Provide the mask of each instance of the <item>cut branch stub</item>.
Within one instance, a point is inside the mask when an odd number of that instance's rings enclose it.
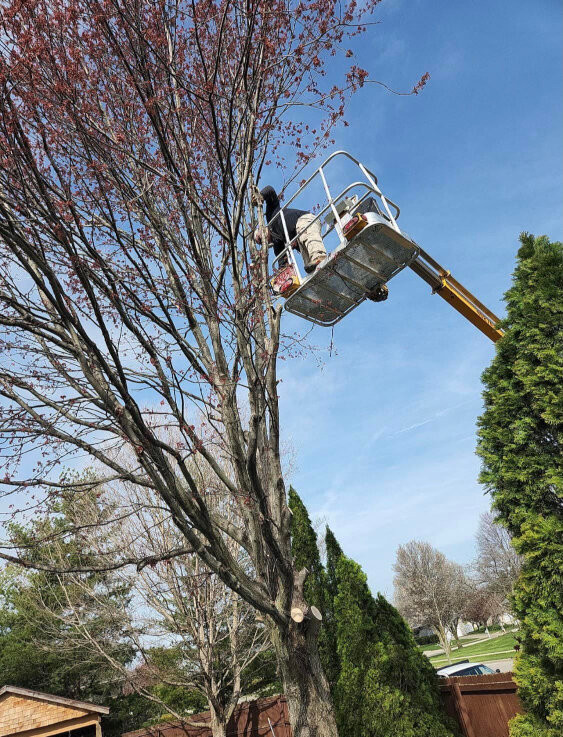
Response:
[[[310,612],[311,617],[319,621],[320,622],[322,622],[323,617],[320,611],[317,607],[311,605]]]
[[[290,615],[293,621],[297,623],[301,623],[304,619],[308,619],[315,620],[320,624],[323,618],[321,613],[319,609],[314,606],[304,608],[298,607],[292,607]]]

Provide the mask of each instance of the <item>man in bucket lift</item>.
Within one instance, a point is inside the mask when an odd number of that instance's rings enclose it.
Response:
[[[326,257],[326,250],[321,235],[321,225],[318,219],[314,222],[315,216],[309,212],[294,208],[284,208],[283,212],[290,241],[297,237],[293,247],[298,247],[303,259],[305,271],[310,274],[314,272],[317,267]],[[272,186],[265,186],[260,193],[266,205],[266,221],[268,225],[269,241],[273,243],[274,252],[277,257],[284,250],[286,243],[284,230],[280,212],[280,204],[278,196]],[[261,243],[261,232],[258,228],[255,233],[255,239],[257,243]],[[256,204],[259,204],[259,199],[255,198]]]

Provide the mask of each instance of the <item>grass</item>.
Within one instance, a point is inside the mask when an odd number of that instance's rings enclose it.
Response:
[[[418,648],[421,652],[437,650],[437,649],[441,649],[441,645],[438,643],[434,643],[436,644],[423,645],[419,645],[417,646]]]
[[[477,644],[465,646],[452,652],[452,661],[459,661],[467,658],[472,661],[481,662],[487,662],[487,660],[494,660],[512,657],[516,641],[514,633],[510,632],[495,638],[489,639]],[[438,667],[449,663],[443,654],[439,654],[430,658],[432,664]]]
[[[442,646],[438,643],[428,645],[417,645],[418,649],[422,652],[425,652],[442,649]],[[467,635],[460,638],[462,644],[468,643],[474,641],[475,637],[467,636]],[[468,634],[472,635],[478,634],[477,630]],[[455,640],[452,645],[455,647]],[[483,638],[487,636],[484,634]]]
[[[491,633],[500,631],[501,629],[500,625],[496,624],[498,625],[492,625],[488,627],[489,632]],[[474,633],[485,633],[485,628],[483,625],[474,631]],[[508,624],[508,628],[512,627]],[[507,629],[507,626],[505,626],[505,629]]]

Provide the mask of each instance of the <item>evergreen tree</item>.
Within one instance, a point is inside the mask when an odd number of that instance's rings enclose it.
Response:
[[[116,678],[103,656],[95,657],[90,650],[71,637],[67,621],[69,610],[67,595],[71,587],[63,585],[64,576],[44,570],[30,570],[8,565],[2,573],[0,604],[0,682],[78,699],[104,702],[116,691]],[[95,563],[95,552],[83,544],[80,534],[71,534],[76,509],[97,508],[95,493],[86,491],[72,502],[63,496],[54,502],[45,516],[37,518],[26,527],[13,524],[9,528],[13,547],[27,552],[29,563],[39,562],[62,567],[80,566],[86,569]],[[116,623],[105,616],[91,616],[88,621],[89,631],[104,642],[108,652],[118,663],[127,664],[136,656],[131,647],[123,643]],[[129,601],[129,587],[112,572],[92,571],[81,575],[97,598],[120,603]],[[43,541],[39,547],[36,540]]]
[[[339,560],[344,555],[341,547],[330,528],[327,525],[325,538],[326,558],[326,568],[327,584],[330,600],[334,602],[338,589],[336,570]]]
[[[131,725],[131,714],[146,719],[162,713],[158,706],[149,701],[144,705],[135,694],[124,697],[121,692],[122,684],[101,653],[97,658],[92,650],[73,637],[66,620],[69,610],[67,595],[72,588],[62,575],[42,570],[30,570],[7,565],[0,573],[0,684],[7,684],[106,705],[110,708],[110,717],[103,719],[104,735],[116,737]],[[52,502],[44,516],[38,516],[26,527],[14,524],[9,527],[12,542],[15,548],[25,552],[29,561],[69,567],[74,565],[86,569],[97,564],[96,551],[91,549],[76,529],[76,516],[98,515],[99,511],[96,495],[88,485],[90,477],[87,471],[80,477],[85,483],[84,491],[67,496],[63,494]],[[123,666],[132,663],[136,654],[132,647],[123,642],[118,623],[103,615],[94,614],[88,618],[88,628],[93,637],[104,643],[106,652]],[[112,572],[94,571],[79,575],[96,598],[127,605],[130,598],[130,587]]]
[[[338,722],[340,737],[452,737],[448,719],[442,711],[434,669],[417,647],[410,629],[394,607],[381,596],[373,597],[361,568],[344,554],[332,531],[327,527],[325,540],[326,550],[326,570],[322,565],[317,545],[317,539],[305,506],[295,491],[290,489],[290,505],[292,512],[292,547],[296,568],[308,567],[311,572],[311,586],[307,594],[324,613],[320,652],[324,668],[332,690]]]
[[[292,513],[291,526],[292,548],[293,563],[296,570],[307,568],[309,572],[304,587],[305,598],[308,604],[317,607],[323,616],[323,625],[320,630],[318,642],[319,653],[327,679],[332,688],[335,671],[334,663],[336,650],[334,630],[331,620],[331,615],[327,593],[327,587],[326,574],[321,559],[317,542],[317,537],[306,508],[296,491],[290,486],[289,493],[289,507]]]
[[[326,561],[326,609],[325,614],[327,649],[324,666],[333,694],[340,674],[340,660],[338,651],[337,632],[337,626],[334,603],[338,592],[338,585],[336,571],[338,563],[343,556],[343,551],[330,528],[327,525],[325,539]]]
[[[321,560],[317,542],[317,536],[314,530],[307,510],[300,497],[291,486],[289,492],[289,507],[292,513],[291,524],[292,552],[294,566],[297,571],[307,567],[309,573],[305,582],[304,590],[305,598],[308,604],[317,607],[323,614],[325,607],[325,590],[326,586],[324,569]]]
[[[335,704],[340,737],[451,737],[452,733],[449,722],[440,704],[436,675],[430,663],[418,649],[410,630],[395,608],[379,593],[375,599],[369,590],[366,577],[358,564],[342,555],[336,565],[336,579],[338,590],[334,603],[340,672],[335,689]]]
[[[483,462],[481,480],[491,493],[499,521],[511,532],[516,550],[523,556],[523,566],[512,597],[513,608],[521,623],[522,648],[516,660],[516,678],[527,713],[511,722],[512,737],[554,737],[563,733],[563,371],[563,245],[523,233],[512,285],[506,294],[507,316],[502,325],[506,332],[497,345],[497,353],[491,365],[483,374],[485,411],[479,421],[478,452]]]

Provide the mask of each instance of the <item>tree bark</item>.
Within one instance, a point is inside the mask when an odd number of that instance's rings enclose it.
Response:
[[[308,572],[306,568],[294,574],[290,617],[288,625],[282,627],[270,622],[270,637],[276,652],[285,695],[288,701],[291,722],[294,735],[301,737],[336,737],[338,733],[330,690],[319,655],[318,646],[318,636],[322,621],[322,615],[316,607],[308,605],[304,597],[304,585]]]
[[[210,709],[210,724],[212,735],[214,737],[226,737],[227,731],[227,725],[225,719],[220,716],[211,704]]]
[[[318,627],[308,618],[301,623],[292,622],[285,633],[276,628],[271,637],[277,655],[285,695],[288,701],[291,722],[294,735],[302,737],[334,737],[338,734],[329,686],[320,661],[317,644]]]
[[[445,628],[440,624],[435,625],[436,632],[438,636],[440,644],[441,644],[445,655],[449,662],[451,663],[451,644],[447,636],[447,632]]]

